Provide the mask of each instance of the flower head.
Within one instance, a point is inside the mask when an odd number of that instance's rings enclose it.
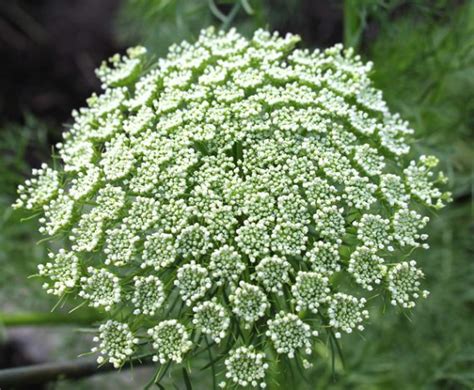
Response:
[[[286,354],[292,359],[295,355],[295,351],[299,349],[303,349],[307,355],[311,353],[311,337],[319,335],[317,331],[312,331],[310,326],[302,321],[298,316],[292,313],[279,312],[274,319],[268,320],[268,329],[266,334],[272,341],[278,354]]]
[[[166,298],[163,285],[161,281],[158,277],[151,275],[146,276],[135,276],[133,279],[133,292],[131,297],[131,301],[136,309],[132,313],[136,315],[141,314],[153,316],[157,310],[161,307]]]
[[[15,208],[19,208],[23,207],[27,209],[31,209],[42,206],[52,199],[57,194],[60,187],[59,176],[59,172],[48,167],[47,164],[43,163],[40,169],[33,169],[32,173],[33,177],[25,182],[25,184],[18,187],[18,198],[14,205]]]
[[[250,328],[252,324],[258,319],[263,316],[266,310],[270,306],[266,296],[260,288],[254,285],[241,281],[238,288],[236,288],[234,292],[230,297],[234,313],[244,321],[246,328]]]
[[[381,283],[386,272],[387,268],[384,264],[384,260],[375,254],[373,250],[363,246],[358,248],[353,252],[351,253],[347,271],[354,277],[355,281],[363,287],[370,291],[373,291],[373,284],[377,285]]]
[[[429,292],[420,288],[421,280],[424,276],[423,272],[416,267],[416,261],[412,260],[413,261],[398,263],[387,273],[388,289],[392,298],[391,303],[394,305],[399,305],[405,308],[411,308],[415,306],[415,301],[421,295],[426,298],[428,296]]]
[[[42,285],[48,293],[60,296],[66,291],[75,287],[80,277],[79,260],[74,252],[67,252],[61,248],[57,254],[49,253],[50,262],[38,265],[39,275],[45,277],[49,280]]]
[[[197,329],[201,330],[205,334],[209,336],[218,343],[223,339],[230,324],[230,318],[224,307],[213,299],[212,301],[208,301],[201,303],[193,308],[194,313],[193,323]]]
[[[189,306],[191,306],[193,302],[203,297],[207,291],[212,285],[210,278],[209,279],[207,269],[197,264],[193,261],[184,265],[178,269],[176,279],[173,284],[178,288],[180,294],[184,302]]]
[[[104,269],[98,269],[88,266],[86,275],[80,278],[81,285],[81,289],[79,293],[79,296],[88,301],[90,306],[97,308],[103,307],[105,311],[110,311],[112,306],[120,302],[122,298],[122,294],[119,277]]]
[[[347,333],[352,333],[353,329],[363,330],[364,328],[361,323],[368,318],[368,311],[364,309],[366,301],[364,297],[359,299],[353,296],[343,293],[337,293],[330,298],[328,311],[329,319],[329,325],[333,327],[336,331],[336,337],[341,337],[339,330],[341,330]]]
[[[329,279],[323,274],[316,272],[307,272],[299,271],[296,277],[296,281],[291,290],[292,292],[293,300],[296,304],[296,310],[299,311],[306,309],[310,310],[312,312],[317,313],[320,306],[327,302],[330,292],[329,283]]]
[[[300,358],[312,349],[316,318],[323,332],[349,333],[363,328],[362,323],[368,316],[360,290],[377,298],[388,292],[393,303],[410,309],[421,291],[422,272],[411,262],[401,261],[411,249],[427,248],[427,236],[422,231],[427,223],[420,206],[441,208],[451,196],[440,189],[446,178],[436,171],[437,158],[409,153],[413,130],[398,114],[392,112],[370,80],[371,63],[365,63],[351,50],[338,46],[316,51],[294,48],[300,37],[290,34],[282,37],[260,29],[248,40],[233,30],[217,32],[211,28],[202,31],[195,43],[185,42],[171,46],[167,55],[156,61],[140,46],[104,61],[96,73],[104,91],[88,98],[84,107],[73,111],[73,123],[57,147],[60,159],[54,169],[44,164],[19,189],[14,207],[42,213],[40,231],[55,242],[56,251],[38,268],[48,294],[71,295],[104,312],[105,321],[99,334],[101,357],[119,367],[129,357],[154,348],[157,362],[181,362],[200,353],[207,338],[213,339],[208,348],[228,351],[215,357],[216,365],[226,366],[228,386],[264,386],[269,359],[256,349],[272,344],[279,353]],[[219,349],[213,346],[221,341],[227,347]],[[132,332],[141,336],[137,346]]]
[[[110,320],[99,326],[99,335],[93,339],[95,342],[99,343],[99,347],[93,347],[91,352],[99,352],[100,356],[96,359],[99,364],[107,362],[112,363],[115,368],[121,367],[127,359],[131,357],[135,351],[138,340],[130,330],[128,324]]]
[[[285,259],[277,256],[263,258],[255,268],[256,273],[252,275],[254,279],[260,283],[266,291],[275,293],[279,295],[283,295],[283,290],[282,292],[283,285],[289,283],[289,273],[291,266]]]
[[[265,388],[266,386],[264,381],[268,365],[265,361],[265,354],[258,352],[251,346],[249,347],[240,347],[229,352],[229,357],[225,360],[226,372],[226,377],[233,383],[242,386],[249,386]]]
[[[171,360],[177,363],[181,362],[185,353],[188,352],[192,345],[187,331],[184,326],[174,319],[160,322],[158,325],[148,330],[148,334],[153,340],[152,346],[156,351],[156,355],[153,356],[154,361],[158,361],[163,364]]]

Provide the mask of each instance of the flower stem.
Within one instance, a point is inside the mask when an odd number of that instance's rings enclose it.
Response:
[[[344,0],[343,11],[343,27],[344,29],[343,34],[344,44],[345,48],[352,47],[356,50],[360,42],[361,32],[361,22],[359,13],[360,11],[358,5],[359,2],[356,0]]]
[[[20,312],[12,313],[0,312],[0,324],[4,326],[31,326],[54,325],[61,325],[72,324],[89,325],[101,319],[100,315],[94,312],[80,313],[66,313],[44,312]]]

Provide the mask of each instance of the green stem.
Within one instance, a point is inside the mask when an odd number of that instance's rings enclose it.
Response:
[[[358,0],[344,0],[343,9],[344,18],[343,25],[344,30],[343,32],[344,46],[347,48],[352,46],[355,50],[359,46],[361,33],[361,22],[359,14],[358,4]]]
[[[0,312],[0,324],[4,326],[24,326],[59,325],[73,324],[82,325],[89,325],[102,319],[97,313],[66,313],[44,312],[22,312],[10,313]]]
[[[230,27],[232,23],[237,15],[240,9],[241,5],[240,1],[237,1],[234,5],[229,13],[226,17],[221,26],[221,30],[227,31]]]

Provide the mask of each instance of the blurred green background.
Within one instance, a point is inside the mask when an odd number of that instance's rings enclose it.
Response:
[[[356,48],[364,58],[375,63],[374,82],[381,89],[392,110],[400,112],[416,129],[414,150],[438,155],[449,180],[455,201],[437,214],[430,214],[430,251],[417,251],[416,257],[426,273],[426,288],[431,291],[430,297],[408,314],[391,309],[384,313],[374,313],[365,333],[343,337],[342,344],[344,364],[338,356],[333,370],[330,351],[323,347],[306,379],[298,382],[297,389],[474,389],[474,383],[474,165],[474,2],[449,0],[351,0],[347,1],[285,0],[134,0],[24,1],[3,2],[0,6],[0,83],[2,87],[0,99],[0,289],[0,322],[7,325],[12,313],[49,311],[54,302],[42,293],[38,280],[28,278],[45,255],[45,247],[39,244],[34,220],[23,222],[10,208],[17,187],[40,162],[49,158],[52,144],[58,140],[71,111],[99,86],[92,72],[102,59],[133,44],[143,44],[160,57],[171,43],[196,37],[200,29],[211,24],[235,26],[246,35],[258,27],[300,34],[305,47],[326,47],[341,41]],[[38,331],[24,326],[3,326],[1,334],[0,367],[71,358],[90,348],[90,338],[74,332],[78,325],[65,327],[47,326]],[[60,382],[49,387],[65,389],[141,388],[151,371],[136,370],[132,373],[110,374],[75,382]],[[192,372],[193,389],[207,389],[210,371]],[[177,388],[185,388],[178,380]]]

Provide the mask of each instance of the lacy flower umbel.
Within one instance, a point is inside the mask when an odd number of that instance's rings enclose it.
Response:
[[[150,354],[158,364],[186,362],[210,346],[220,369],[215,369],[221,387],[248,386],[265,387],[270,370],[283,355],[310,368],[316,341],[364,329],[371,307],[387,301],[403,309],[413,307],[417,298],[427,296],[421,285],[423,273],[413,259],[415,248],[427,248],[423,207],[442,208],[450,196],[437,188],[446,178],[433,172],[438,162],[434,156],[413,157],[408,143],[413,131],[397,114],[392,114],[368,77],[372,66],[339,45],[323,51],[294,49],[300,37],[289,34],[283,37],[259,29],[249,41],[232,30],[227,33],[207,29],[194,44],[186,42],[170,47],[167,57],[152,63],[143,47],[130,49],[125,56],[114,56],[97,70],[104,92],[88,99],[87,106],[73,112],[74,122],[57,148],[62,161],[57,171],[43,164],[18,190],[19,195],[14,207],[42,213],[40,231],[56,240],[62,249],[52,253],[38,269],[47,292],[101,310],[106,320],[98,329],[98,363],[109,362],[118,368],[136,355]]]

